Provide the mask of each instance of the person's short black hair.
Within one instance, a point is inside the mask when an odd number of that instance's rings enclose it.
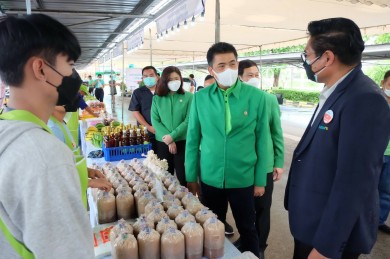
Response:
[[[236,50],[234,46],[228,43],[224,42],[220,42],[212,45],[209,49],[207,53],[207,61],[209,66],[212,66],[212,64],[214,57],[216,54],[233,53],[236,59],[237,59],[238,55]]]
[[[208,79],[213,79],[215,78],[211,75],[207,75],[204,80],[205,81],[210,80]]]
[[[24,79],[24,68],[27,61],[34,56],[39,56],[43,58],[50,64],[55,66],[56,58],[59,54],[67,55],[68,59],[76,62],[81,53],[80,45],[75,35],[65,26],[56,20],[44,14],[32,14],[21,17],[11,16],[4,18],[0,21],[0,76],[7,85],[14,86],[20,86]]]
[[[153,66],[147,66],[142,69],[142,74],[143,76],[143,72],[146,70],[153,69],[155,74],[156,74],[157,77],[158,75],[156,68]]]
[[[257,67],[257,65],[254,61],[247,59],[248,60],[243,60],[239,62],[238,71],[238,75],[241,76],[243,75],[245,69],[248,68],[253,67],[253,66]]]
[[[189,77],[193,79],[194,79],[194,75],[192,74],[190,74]]]
[[[388,70],[384,75],[384,79],[382,80],[386,81],[390,76],[390,70]]]
[[[96,75],[99,77],[103,75],[101,74]]]
[[[88,78],[92,78],[91,74],[90,76],[89,74]]]
[[[311,38],[311,45],[317,56],[323,54],[326,50],[330,50],[337,56],[341,63],[348,65],[355,65],[361,62],[362,54],[365,47],[359,27],[352,20],[345,18],[330,18],[317,21],[310,22],[308,26],[308,31]]]

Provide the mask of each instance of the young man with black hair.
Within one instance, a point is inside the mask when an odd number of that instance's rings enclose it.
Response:
[[[145,86],[138,88],[133,92],[129,107],[129,110],[133,112],[133,114],[137,121],[138,125],[144,125],[147,129],[149,135],[150,143],[152,144],[152,148],[154,151],[156,147],[155,130],[152,125],[151,118],[151,109],[153,96],[155,95],[156,87],[159,77],[156,68],[152,66],[147,66],[142,69],[142,74],[143,82]]]
[[[0,22],[0,77],[10,88],[11,93],[8,108],[2,111],[0,117],[0,249],[2,258],[94,258],[92,231],[82,199],[80,182],[72,152],[53,135],[46,124],[56,105],[68,105],[74,102],[82,80],[74,74],[73,65],[80,55],[81,49],[77,39],[65,26],[50,17],[40,14],[34,14],[22,17],[8,16]]]
[[[94,80],[93,80],[91,75],[89,75],[88,78],[88,84],[89,90],[89,94],[92,94],[94,89],[93,82],[94,84]]]
[[[205,205],[213,211],[223,223],[226,219],[227,201],[230,204],[237,228],[242,240],[242,249],[253,253],[259,257],[259,244],[258,237],[255,227],[255,214],[253,197],[263,195],[266,182],[266,174],[272,170],[273,162],[270,155],[266,153],[270,137],[264,93],[258,89],[241,83],[238,79],[238,65],[236,48],[228,43],[220,42],[211,46],[207,53],[208,69],[210,74],[214,76],[217,82],[194,95],[189,120],[186,148],[186,177],[190,192],[199,193],[199,186],[197,182],[198,175],[199,149],[201,144],[202,155],[200,159],[202,199]]]
[[[261,254],[263,254],[267,246],[267,241],[270,230],[272,196],[274,184],[274,181],[277,181],[281,179],[283,173],[284,157],[284,143],[283,134],[280,117],[280,109],[275,95],[265,93],[268,111],[269,127],[271,134],[271,142],[270,149],[268,152],[273,158],[274,163],[272,171],[268,172],[267,177],[267,182],[264,195],[260,197],[255,197],[254,200],[256,215],[256,219],[255,223],[257,232],[259,236],[259,245]],[[242,60],[239,62],[238,75],[242,82],[257,88],[260,86],[260,72],[255,62],[251,60]]]
[[[104,79],[103,79],[101,74],[98,74],[98,78],[94,81],[93,85],[95,88],[95,96],[98,101],[103,102],[104,98]]]
[[[207,87],[215,83],[215,80],[213,76],[211,75],[207,75],[204,80],[204,82],[203,87]]]
[[[197,84],[196,82],[193,74],[190,74],[189,77],[191,86],[190,91],[192,93],[196,92],[197,90]]]
[[[302,57],[303,65],[310,80],[326,84],[318,97],[320,101],[302,138],[294,152],[285,193],[285,207],[288,211],[289,217],[290,229],[295,241],[294,258],[358,258],[361,253],[369,254],[376,240],[378,221],[378,185],[384,152],[390,136],[390,113],[388,105],[377,85],[361,71],[361,61],[364,44],[359,27],[351,20],[344,18],[331,18],[308,23],[309,39]]]

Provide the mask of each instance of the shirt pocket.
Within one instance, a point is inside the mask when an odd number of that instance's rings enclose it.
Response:
[[[248,127],[253,123],[251,122],[255,121],[256,115],[249,109],[249,105],[246,104],[238,106],[234,105],[230,105],[231,123],[232,129],[244,128]]]

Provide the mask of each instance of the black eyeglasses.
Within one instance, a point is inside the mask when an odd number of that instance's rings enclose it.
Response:
[[[301,60],[308,65],[311,65],[317,61],[323,54],[323,53],[315,58],[315,59],[311,61],[307,59],[307,54],[308,53],[305,52],[301,53]]]

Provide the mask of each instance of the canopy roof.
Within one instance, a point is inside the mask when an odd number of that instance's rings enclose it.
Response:
[[[83,53],[79,63],[82,67],[91,64],[98,66],[110,59],[107,55],[117,44],[127,37],[131,39],[135,37],[137,32],[141,29],[143,46],[137,50],[130,53],[125,52],[125,62],[142,66],[150,64],[150,45],[152,49],[153,65],[162,66],[169,64],[186,63],[197,61],[204,61],[207,50],[215,40],[215,0],[204,0],[205,6],[205,19],[201,23],[199,14],[194,14],[196,24],[184,30],[184,19],[175,17],[175,12],[168,14],[172,20],[177,19],[181,31],[170,32],[163,40],[157,41],[157,29],[155,20],[175,5],[187,0],[135,0],[131,1],[111,0],[70,0],[65,2],[61,0],[32,0],[32,13],[43,12],[51,15],[67,25],[76,33],[82,45]],[[390,0],[293,0],[280,0],[276,1],[262,0],[220,0],[220,21],[221,41],[233,43],[239,52],[244,52],[265,49],[301,44],[306,42],[307,34],[306,30],[309,22],[315,20],[332,17],[345,17],[354,20],[361,29],[363,35],[390,33]],[[25,0],[18,0],[6,1],[0,0],[1,9],[7,14],[26,13]],[[190,25],[191,15],[185,19]],[[106,60],[102,59],[106,54]],[[201,2],[203,0],[192,0]],[[118,45],[117,49],[123,47]]]

